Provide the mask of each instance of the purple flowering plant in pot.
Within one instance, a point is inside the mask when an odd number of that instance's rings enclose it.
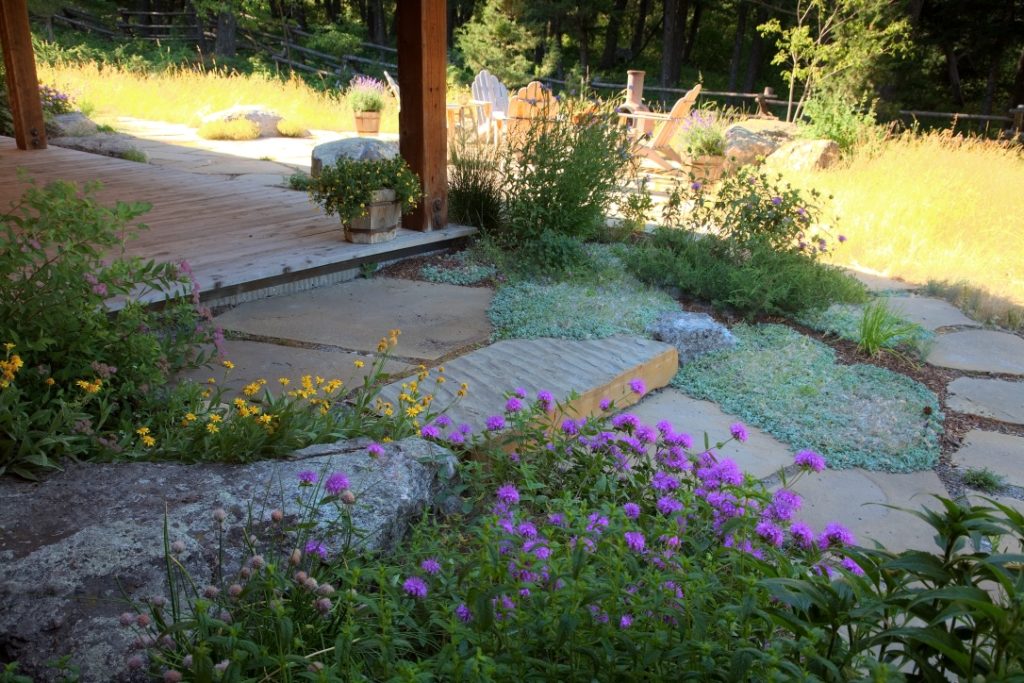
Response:
[[[549,393],[517,389],[506,396],[504,410],[490,416],[476,429],[439,414],[420,423],[420,437],[462,455],[462,508],[447,515],[427,515],[395,554],[365,554],[350,542],[361,530],[344,527],[364,498],[343,471],[301,472],[303,519],[291,520],[275,507],[258,504],[245,532],[210,535],[245,541],[236,566],[224,567],[219,582],[193,590],[184,578],[171,586],[179,611],[143,606],[123,618],[148,647],[130,663],[166,680],[216,671],[235,679],[388,679],[411,672],[443,680],[474,672],[493,680],[606,680],[630,676],[669,679],[682,669],[709,677],[725,671],[735,680],[799,677],[839,681],[915,663],[917,654],[894,645],[907,631],[892,633],[888,658],[878,658],[873,647],[887,623],[910,623],[914,615],[904,601],[920,573],[904,580],[892,572],[909,556],[856,548],[852,533],[837,521],[816,529],[799,520],[802,504],[796,480],[825,468],[822,456],[801,450],[775,490],[764,489],[720,453],[725,444],[749,439],[743,424],[733,424],[729,437],[718,442],[681,432],[667,422],[647,426],[632,414],[579,418]],[[318,515],[327,512],[340,522],[341,537],[324,534]],[[390,446],[382,441],[367,445],[369,457],[388,457]],[[946,551],[956,554],[957,542],[950,539]],[[601,407],[614,414],[614,402]]]

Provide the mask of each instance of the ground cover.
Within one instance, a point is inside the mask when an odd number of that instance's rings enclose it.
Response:
[[[1019,255],[1024,252],[1024,194],[1018,190],[1024,183],[1024,160],[1019,149],[983,139],[955,137],[941,132],[922,135],[905,135],[859,149],[846,162],[825,171],[787,174],[787,178],[803,188],[812,187],[834,196],[832,214],[850,241],[832,256],[833,262],[862,267],[922,284],[931,281],[964,282],[985,294],[974,301],[982,316],[1021,325],[1020,309],[1024,304],[1024,275],[1019,266]]]
[[[732,329],[740,342],[734,350],[709,354],[683,367],[672,384],[698,398],[708,399],[797,448],[812,448],[824,454],[831,468],[861,467],[898,473],[931,468],[939,457],[943,418],[936,395],[908,377],[876,366],[835,364],[835,352],[824,344],[779,325],[738,325]]]

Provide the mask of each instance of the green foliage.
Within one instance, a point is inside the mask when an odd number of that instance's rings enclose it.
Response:
[[[364,76],[356,76],[351,82],[346,94],[346,100],[354,113],[372,112],[382,112],[385,106],[385,88],[384,83],[376,79]]]
[[[317,177],[310,180],[308,191],[312,200],[323,207],[329,215],[338,215],[344,224],[367,213],[367,207],[373,200],[373,193],[382,189],[394,190],[396,200],[401,204],[403,212],[407,212],[418,204],[422,191],[419,179],[400,156],[390,160],[362,161],[341,158],[333,165],[325,166]]]
[[[287,181],[288,187],[293,190],[308,192],[311,186],[313,179],[309,174],[300,171],[288,176]]]
[[[811,310],[798,315],[794,319],[799,323],[817,331],[835,335],[850,341],[859,342],[862,336],[862,326],[864,322],[865,307],[859,305],[835,304],[824,310]],[[908,350],[918,357],[924,357],[926,348],[934,338],[934,334],[920,326],[912,324],[895,313],[891,313],[891,319],[886,325],[894,327],[905,327],[903,333],[892,335],[886,334],[882,335],[874,334],[879,340],[881,349],[901,349]],[[883,298],[880,303],[885,304],[887,299]]]
[[[477,227],[485,234],[493,234],[500,231],[502,220],[502,174],[500,170],[500,153],[497,148],[487,145],[470,145],[466,137],[456,139],[451,149],[448,196],[449,216],[454,222]]]
[[[423,279],[432,282],[452,284],[462,286],[474,285],[495,277],[498,271],[493,265],[478,263],[471,258],[467,252],[461,252],[454,257],[456,264],[451,266],[444,266],[426,265],[421,268],[420,275]]]
[[[340,58],[346,55],[352,55],[358,52],[362,38],[358,33],[344,31],[332,26],[324,30],[317,31],[308,43],[310,48],[333,55]]]
[[[13,347],[25,365],[16,382],[5,390],[5,418],[0,436],[0,467],[26,477],[43,468],[54,467],[62,456],[78,456],[112,439],[124,420],[131,424],[133,412],[156,400],[172,373],[203,360],[197,345],[211,338],[202,311],[184,298],[190,287],[190,277],[175,265],[141,261],[124,255],[124,246],[139,227],[132,222],[149,208],[145,205],[120,203],[110,209],[98,204],[94,195],[98,185],[87,185],[82,192],[72,183],[58,182],[43,188],[30,186],[12,211],[0,216],[0,278],[6,283],[0,295],[0,339]],[[159,311],[148,308],[140,299],[151,294],[169,299]]]
[[[921,327],[914,323],[909,322],[893,312],[889,307],[885,299],[879,298],[865,306],[862,315],[858,338],[858,351],[863,352],[870,357],[874,357],[884,350],[892,350],[898,341],[917,338],[921,336]]]
[[[693,157],[710,156],[724,156],[726,144],[725,131],[725,123],[722,117],[715,110],[704,108],[692,112],[684,124],[682,131],[682,139],[688,154]]]
[[[527,25],[516,19],[508,10],[503,0],[487,0],[476,5],[472,19],[457,30],[455,39],[456,45],[467,67],[474,73],[487,69],[501,80],[508,87],[523,85],[537,74],[532,61],[532,54],[539,41]]]
[[[962,475],[962,481],[964,485],[987,492],[993,492],[1003,487],[1006,483],[1005,477],[987,468],[968,468]]]
[[[120,154],[120,158],[139,163],[148,163],[148,156],[143,152],[135,148],[129,148]]]
[[[0,135],[11,137],[14,135],[14,130],[13,115],[11,109],[7,91],[5,70],[4,65],[0,62]]]
[[[673,385],[698,398],[712,400],[727,411],[763,429],[795,449],[812,448],[825,456],[831,468],[859,467],[898,473],[932,468],[938,457],[943,418],[937,397],[923,385],[903,375],[871,365],[837,365],[832,348],[781,325],[739,325],[732,329],[739,342],[734,350],[708,354],[685,365],[673,381]]]
[[[874,105],[866,108],[864,100],[852,102],[831,91],[821,90],[805,102],[803,114],[809,119],[802,127],[802,132],[808,137],[834,140],[844,154],[848,154],[858,145],[879,137],[879,129],[876,122]]]

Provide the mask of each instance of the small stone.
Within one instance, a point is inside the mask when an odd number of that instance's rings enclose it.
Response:
[[[71,112],[64,114],[54,115],[47,123],[47,132],[50,137],[83,137],[98,133],[98,126],[81,112]]]
[[[786,142],[792,139],[796,133],[796,125],[778,121],[756,120],[745,120],[729,126],[725,131],[726,145],[725,153],[728,168],[733,169],[749,164],[754,164],[761,158],[767,157]]]
[[[683,365],[700,356],[710,352],[734,347],[737,341],[730,331],[707,314],[687,312],[668,312],[657,319],[646,331],[655,339],[675,346],[679,355],[679,364]]]

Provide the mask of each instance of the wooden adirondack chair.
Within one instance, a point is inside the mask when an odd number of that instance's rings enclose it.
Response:
[[[619,114],[622,121],[635,120],[634,128],[641,131],[647,122],[651,122],[655,125],[649,139],[641,140],[636,147],[636,153],[653,163],[659,169],[670,172],[680,172],[686,170],[686,162],[671,146],[671,141],[678,132],[688,116],[700,93],[701,85],[697,84],[673,105],[668,114],[661,114],[646,112],[639,112],[631,114]]]
[[[478,132],[487,139],[497,142],[503,129],[508,116],[509,102],[509,91],[496,76],[485,69],[476,75],[471,87],[473,98],[478,101],[491,102],[490,113],[488,117],[484,107],[478,107]]]
[[[534,119],[543,119],[552,120],[558,116],[559,104],[550,89],[538,81],[534,81],[522,88],[510,99],[507,118],[507,130],[509,136],[518,136],[524,134]]]
[[[389,73],[385,70],[383,73],[388,86],[395,98],[398,106],[398,110],[401,111],[401,102],[399,85]]]

